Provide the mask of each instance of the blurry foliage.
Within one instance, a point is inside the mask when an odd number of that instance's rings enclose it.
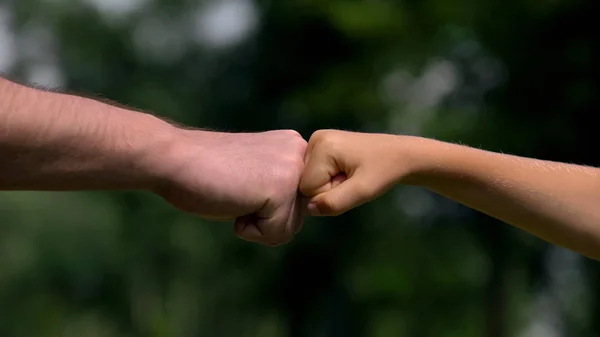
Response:
[[[552,278],[571,265],[558,263],[542,241],[420,189],[400,187],[377,201],[335,219],[309,219],[304,230],[291,245],[273,249],[243,242],[234,237],[230,225],[209,223],[176,211],[156,197],[142,193],[0,193],[0,336],[448,336],[514,336],[539,320],[541,312],[559,313],[563,336],[591,336],[600,329],[599,269],[595,263],[582,264],[572,282],[552,289]],[[197,127],[242,131],[294,128],[308,138],[316,128],[338,128],[362,131],[413,133],[521,155],[596,165],[600,160],[591,144],[596,136],[598,101],[598,40],[592,30],[598,8],[594,1],[531,0],[527,1],[412,0],[402,1],[256,1],[260,21],[252,34],[239,44],[218,49],[195,39],[194,13],[210,3],[187,0],[142,1],[140,10],[116,17],[94,9],[90,1],[13,0],[3,5],[13,13],[12,25],[22,54],[10,74],[24,81],[37,62],[53,62],[61,70],[66,90],[106,98]],[[559,301],[540,307],[535,303],[546,292],[568,297],[581,290],[587,299],[566,307]]]

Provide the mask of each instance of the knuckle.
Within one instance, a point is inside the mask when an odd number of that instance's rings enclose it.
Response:
[[[291,158],[291,163],[298,173],[300,173],[304,170],[305,166],[305,164],[303,158],[300,156],[295,156]]]
[[[303,155],[304,155],[308,146],[308,144],[304,138],[297,138],[296,144],[300,153]]]
[[[299,132],[295,130],[291,129],[285,129],[287,130],[282,130],[281,133],[290,138],[298,138],[303,139],[303,138]]]
[[[315,141],[319,141],[320,140],[328,134],[331,131],[326,129],[322,129],[313,132],[310,139]]]
[[[300,154],[302,157],[305,153],[306,149],[308,145],[307,141],[303,138],[301,134],[294,130],[290,129],[288,130],[283,130],[279,131],[279,135],[282,136],[282,143],[288,150],[288,151],[292,152],[296,155]]]
[[[322,129],[320,130],[314,131],[312,135],[311,134],[311,139],[313,139],[317,141],[322,141],[326,139],[328,139],[334,136],[339,132],[341,132],[339,130],[327,129]]]
[[[291,137],[292,142],[291,144],[295,147],[293,148],[298,150],[296,151],[302,152],[302,156],[303,155],[305,151],[308,144],[306,140],[297,131],[291,130],[290,139]]]
[[[321,135],[317,144],[319,148],[328,152],[335,150],[339,145],[339,140],[335,133],[336,132],[327,132],[322,137]]]
[[[313,189],[313,188],[307,181],[304,177],[302,177],[299,183],[298,189],[303,196],[310,197],[314,196]]]

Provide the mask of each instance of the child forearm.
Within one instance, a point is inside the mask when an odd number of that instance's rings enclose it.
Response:
[[[309,211],[314,215],[338,215],[376,198],[398,183],[421,186],[529,232],[547,241],[564,246],[596,259],[600,259],[600,169],[539,160],[490,152],[453,144],[418,137],[357,133],[332,130],[317,131],[310,140],[306,157],[306,167],[299,189],[309,198]]]
[[[457,145],[433,141],[424,141],[414,148],[422,154],[420,167],[410,179],[411,183],[421,186],[522,229],[552,243],[564,246],[596,259],[600,259],[600,170],[596,168],[526,158],[490,152]]]

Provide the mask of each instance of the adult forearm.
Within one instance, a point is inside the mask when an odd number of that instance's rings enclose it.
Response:
[[[418,147],[423,162],[419,173],[415,175],[414,183],[428,188],[440,194],[527,231],[547,241],[564,246],[596,259],[600,259],[600,169],[587,167],[525,158],[484,151],[457,145],[433,141],[422,141]]]
[[[168,142],[171,126],[153,116],[108,105],[91,99],[42,91],[15,84],[0,78],[0,190],[85,190],[108,189],[146,189],[154,177],[147,164]]]

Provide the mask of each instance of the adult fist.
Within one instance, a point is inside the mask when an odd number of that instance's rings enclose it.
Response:
[[[243,239],[273,246],[289,242],[302,226],[304,205],[298,193],[298,185],[304,166],[303,160],[307,143],[297,132],[288,130],[253,133],[223,133],[202,131],[178,130],[172,148],[159,165],[167,166],[164,182],[156,192],[179,209],[197,214],[208,219],[235,219],[235,233]]]
[[[300,184],[300,191],[309,198],[308,208],[311,215],[331,216],[338,215],[367,202],[379,196],[385,192],[410,171],[410,160],[402,155],[401,149],[405,146],[405,139],[401,136],[396,136],[384,134],[372,134],[349,132],[334,130],[319,130],[312,135],[309,141],[305,161],[305,169]]]

